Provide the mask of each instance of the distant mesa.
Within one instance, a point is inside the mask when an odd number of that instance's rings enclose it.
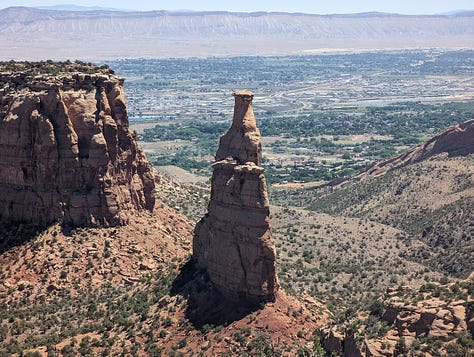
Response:
[[[269,12],[239,13],[211,11],[204,12],[132,11],[63,11],[68,8],[55,8],[59,11],[22,7],[12,7],[0,10],[0,47],[9,49],[0,53],[0,59],[7,60],[13,59],[36,60],[53,56],[57,59],[76,58],[84,60],[106,60],[128,58],[179,58],[221,56],[280,55],[295,55],[334,51],[365,51],[369,49],[446,48],[454,49],[465,48],[473,49],[474,40],[473,12],[463,12],[452,15],[422,15],[418,16],[377,13],[317,15],[298,13]]]
[[[154,182],[151,167],[143,153],[139,148],[134,134],[128,129],[128,119],[123,88],[123,79],[118,78],[110,69],[81,63],[54,63],[49,61],[36,63],[5,62],[0,64],[0,189],[0,223],[23,222],[38,225],[45,225],[56,221],[75,226],[108,226],[126,224],[132,210],[154,210]]]
[[[276,275],[275,246],[269,220],[269,203],[265,178],[261,164],[261,138],[252,109],[253,94],[248,91],[238,91],[234,93],[235,103],[232,126],[221,138],[213,168],[211,196],[206,216],[196,225],[193,246],[193,257],[198,267],[207,270],[210,279],[221,293],[230,300],[254,303],[275,301],[279,287]]]
[[[37,9],[47,10],[62,11],[82,11],[80,12],[89,11],[132,11],[134,10],[130,10],[115,8],[111,8],[96,6],[87,6],[69,5],[64,4],[64,5],[41,6],[34,7]]]

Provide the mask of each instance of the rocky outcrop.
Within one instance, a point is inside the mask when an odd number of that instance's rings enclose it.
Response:
[[[418,296],[424,299],[409,304],[410,290],[393,289],[384,300],[385,310],[381,318],[388,328],[384,335],[377,338],[365,340],[366,356],[393,356],[398,344],[402,340],[407,346],[411,346],[416,341],[421,347],[429,341],[436,340],[440,342],[435,351],[440,352],[460,334],[473,332],[470,326],[473,320],[474,313],[472,308],[473,304],[472,298],[463,290],[471,288],[467,283],[444,285],[429,283],[419,292]],[[453,295],[454,290],[461,298],[446,301],[433,295]],[[431,347],[427,344],[426,349]]]
[[[115,225],[127,223],[130,209],[154,209],[154,182],[150,166],[143,153],[138,147],[135,136],[128,128],[128,121],[123,88],[123,80],[115,76],[111,70],[84,64],[22,63],[13,64],[9,62],[0,66],[0,104],[0,192],[0,219],[2,223],[24,222],[40,225],[61,221],[68,225],[84,226],[93,225]]]
[[[467,330],[467,325],[466,300],[460,300],[447,303],[448,302],[433,298],[416,306],[406,305],[402,302],[391,302],[388,306],[386,311],[382,319],[395,327],[400,333],[408,338],[413,337],[434,337],[442,339],[447,339],[449,335]],[[393,320],[390,315],[395,316]]]
[[[389,171],[425,160],[434,159],[442,157],[451,157],[468,155],[474,153],[474,119],[458,124],[452,125],[437,135],[420,145],[404,153],[389,159],[378,162],[362,173],[356,176],[356,179],[365,179],[373,176],[377,176]]]
[[[325,329],[321,329],[320,332],[319,337],[322,343],[324,350],[332,356],[337,356],[341,355],[353,357],[361,357],[362,355],[355,339],[353,331],[349,330],[344,334],[338,332],[331,328],[327,328]]]
[[[265,178],[261,165],[261,144],[260,135],[252,109],[253,93],[246,91],[234,92],[235,106],[232,126],[221,138],[213,169],[211,195],[207,215],[196,225],[193,247],[193,256],[198,266],[207,270],[211,280],[220,292],[230,300],[256,303],[275,300],[278,288],[278,284],[275,269],[275,247],[269,221],[269,204]]]

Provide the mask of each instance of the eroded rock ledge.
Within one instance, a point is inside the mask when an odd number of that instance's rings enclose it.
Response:
[[[278,289],[278,283],[275,271],[275,247],[269,220],[269,204],[265,178],[261,165],[261,139],[252,108],[253,93],[246,91],[234,92],[235,106],[232,126],[221,138],[213,169],[211,197],[207,215],[196,225],[193,247],[193,255],[198,266],[207,270],[211,280],[222,294],[230,300],[256,303],[275,300]]]
[[[24,222],[41,226],[56,221],[75,226],[116,225],[127,223],[131,210],[154,209],[154,183],[150,165],[137,144],[135,136],[128,128],[128,120],[123,87],[123,79],[118,78],[109,68],[75,63],[0,63],[0,188],[0,222],[5,223]]]

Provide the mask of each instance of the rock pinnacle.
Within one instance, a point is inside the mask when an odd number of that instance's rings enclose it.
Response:
[[[227,298],[234,301],[244,301],[254,303],[274,301],[279,287],[275,270],[275,247],[269,220],[269,204],[265,178],[261,165],[261,144],[260,135],[252,109],[253,94],[248,91],[238,91],[233,94],[235,98],[235,106],[232,126],[221,138],[213,169],[211,197],[208,208],[208,214],[196,225],[193,246],[193,257],[199,267],[207,270],[211,280],[219,291]]]

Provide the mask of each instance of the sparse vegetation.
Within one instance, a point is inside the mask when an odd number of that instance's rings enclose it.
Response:
[[[284,306],[278,311],[288,319],[305,323],[325,314],[326,306],[331,312],[329,324],[341,334],[355,332],[356,343],[362,344],[363,339],[377,340],[381,349],[398,356],[424,354],[458,356],[470,355],[474,348],[473,336],[467,332],[450,334],[443,340],[422,332],[414,341],[397,334],[397,341],[384,339],[395,326],[388,313],[398,309],[421,306],[428,301],[440,302],[439,309],[458,300],[472,312],[473,283],[458,279],[467,277],[474,264],[473,243],[472,156],[419,163],[366,181],[314,188],[271,187],[272,213],[273,232],[276,238],[279,281],[283,290],[308,301],[312,315],[300,307]],[[5,264],[0,267],[0,355],[37,356],[37,347],[46,346],[49,355],[159,355],[180,356],[217,353],[222,346],[232,355],[268,356],[277,355],[322,356],[324,352],[318,336],[298,327],[291,332],[292,345],[272,340],[263,305],[248,315],[248,326],[206,323],[198,328],[190,320],[196,306],[187,301],[187,295],[172,292],[179,269],[189,257],[191,228],[184,218],[164,205],[169,205],[196,222],[205,213],[209,191],[206,187],[186,186],[161,178],[159,209],[164,212],[160,219],[144,218],[131,229],[121,228],[65,230],[58,224],[37,231],[30,227],[5,227],[0,247]],[[314,112],[280,114],[270,108],[261,109],[260,128],[270,138],[267,152],[278,155],[285,152],[300,158],[311,152],[322,157],[308,164],[297,161],[278,164],[267,157],[265,163],[268,182],[328,180],[348,175],[362,168],[367,161],[388,156],[420,141],[447,125],[474,115],[473,103],[420,104],[415,102],[368,107],[313,108]],[[167,152],[150,156],[155,163],[179,166],[206,175],[219,135],[230,124],[217,113],[218,119],[212,121],[186,120],[163,124],[147,130],[140,137],[145,140],[185,141],[186,145],[171,155]],[[60,76],[64,71],[94,73],[110,69],[80,62],[55,63],[43,60],[40,64],[7,62],[0,65],[2,73],[20,69],[29,77],[37,75]],[[209,288],[209,283],[203,279],[189,290],[199,294]],[[357,143],[343,136],[364,135],[364,139]],[[16,86],[26,86],[26,78],[19,77]],[[425,73],[409,67],[410,74]]]

